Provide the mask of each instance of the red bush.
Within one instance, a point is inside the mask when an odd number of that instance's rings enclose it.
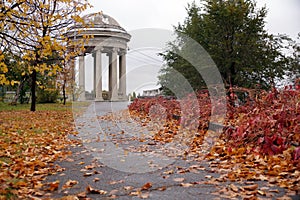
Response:
[[[260,98],[252,99],[250,103],[236,107],[228,102],[227,107],[226,124],[236,128],[228,128],[224,129],[223,138],[227,141],[229,146],[239,146],[248,145],[252,147],[253,151],[268,155],[272,155],[281,153],[292,145],[297,146],[300,144],[300,88],[292,89],[290,86],[281,91],[275,89],[267,93],[261,91]],[[185,128],[196,129],[202,134],[206,132],[213,108],[214,114],[220,114],[224,111],[223,104],[218,102],[212,107],[210,97],[208,91],[187,95],[183,100],[167,99],[162,97],[143,99],[136,99],[129,107],[130,113],[139,113],[139,117],[147,117],[152,106],[159,105],[165,109],[166,119],[170,121],[169,125],[175,122],[174,126],[180,126]],[[296,147],[294,151],[293,156],[295,160],[300,159],[300,147]],[[162,114],[159,109],[155,110],[150,114],[154,117]]]

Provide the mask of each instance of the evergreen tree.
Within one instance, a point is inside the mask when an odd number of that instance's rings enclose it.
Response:
[[[182,53],[185,49],[184,44],[188,36],[201,45],[209,54],[217,66],[219,71],[226,86],[254,87],[258,84],[263,88],[269,88],[284,77],[290,69],[290,59],[283,53],[284,45],[291,41],[287,36],[281,35],[272,35],[267,33],[265,29],[265,19],[267,12],[265,7],[258,9],[252,0],[201,0],[201,6],[196,5],[196,3],[189,4],[187,10],[188,15],[183,24],[179,24],[175,29],[177,39],[169,44],[168,50],[161,54],[166,63],[165,67],[160,71],[159,82],[163,87],[165,92],[168,92],[168,85],[171,85],[180,87],[181,82],[176,82],[177,77],[173,75],[179,73],[185,77],[194,90],[200,89],[206,86],[206,84],[201,76],[191,63],[181,57]]]

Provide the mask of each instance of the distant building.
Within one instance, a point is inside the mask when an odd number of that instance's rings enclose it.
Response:
[[[162,88],[157,88],[159,89],[155,89],[145,90],[143,92],[143,96],[155,96],[163,94],[162,93]]]

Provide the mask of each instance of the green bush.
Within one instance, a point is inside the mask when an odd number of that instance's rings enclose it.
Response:
[[[56,89],[38,89],[37,94],[37,103],[56,103],[57,99],[58,99],[59,91]]]

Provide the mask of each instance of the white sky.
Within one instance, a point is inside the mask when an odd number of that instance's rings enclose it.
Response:
[[[178,25],[179,21],[181,24],[187,15],[185,8],[187,4],[193,2],[193,0],[88,0],[94,7],[86,11],[85,13],[90,13],[102,11],[117,20],[122,27],[126,29],[129,33],[134,30],[145,28],[153,28],[166,29],[172,31],[174,26]],[[266,5],[268,12],[266,20],[266,29],[271,33],[275,34],[280,33],[284,33],[295,39],[300,31],[300,0],[257,0],[257,4],[259,7]],[[127,82],[127,93],[134,91],[140,94],[144,88],[157,88],[156,84],[157,78],[157,73],[161,66],[158,61],[147,66],[146,63],[152,59],[141,55],[137,55],[129,51],[128,54],[130,54],[127,59],[127,69],[128,73]],[[86,90],[92,90],[92,84],[90,76],[92,76],[91,67],[87,70],[86,77]],[[145,50],[141,50],[141,52],[159,60],[154,51]],[[107,74],[103,73],[103,89],[107,89]],[[93,65],[91,56],[87,56],[86,66]],[[139,64],[137,59],[143,60]]]
[[[186,12],[185,8],[187,4],[193,2],[193,0],[88,0],[94,7],[85,11],[88,13],[102,11],[116,19],[120,24],[123,27],[128,31],[143,28],[157,28],[172,29],[172,26],[178,24],[178,22],[182,22],[186,16]],[[272,33],[286,33],[295,38],[298,32],[300,32],[300,24],[299,20],[300,18],[300,0],[257,0],[257,5],[260,7],[264,5],[268,8],[267,25],[267,29]]]

